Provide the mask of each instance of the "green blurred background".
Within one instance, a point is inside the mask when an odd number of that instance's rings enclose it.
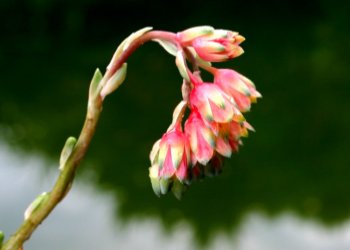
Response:
[[[113,193],[119,201],[118,220],[139,217],[158,217],[169,230],[179,221],[185,220],[193,226],[199,242],[205,243],[217,231],[228,231],[234,229],[246,213],[257,210],[272,216],[288,211],[332,225],[350,218],[350,155],[349,141],[350,75],[350,25],[349,4],[341,1],[215,1],[211,2],[199,1],[104,1],[90,0],[82,1],[35,0],[27,1],[0,1],[0,73],[1,77],[0,106],[0,138],[15,147],[45,154],[48,159],[56,160],[66,138],[71,135],[78,135],[84,119],[89,82],[96,67],[104,70],[119,43],[132,32],[149,25],[159,30],[179,31],[192,26],[206,25],[239,31],[246,39],[242,46],[246,52],[241,57],[220,65],[233,68],[252,79],[263,96],[246,116],[257,132],[249,135],[239,153],[226,162],[223,175],[194,184],[179,203],[171,194],[160,199],[153,194],[148,178],[149,152],[154,142],[163,134],[171,120],[172,110],[180,99],[181,78],[174,64],[174,59],[156,44],[149,43],[140,48],[129,60],[127,79],[118,91],[107,98],[97,131],[80,173],[86,171],[93,172],[96,187]]]

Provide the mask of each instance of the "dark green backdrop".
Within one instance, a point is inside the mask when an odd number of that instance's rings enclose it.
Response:
[[[240,152],[227,161],[223,175],[193,185],[180,203],[170,195],[159,199],[153,194],[148,178],[149,152],[154,141],[162,135],[170,122],[172,110],[181,97],[181,79],[174,64],[174,59],[156,44],[146,44],[130,58],[127,78],[123,86],[106,100],[98,129],[82,169],[92,170],[96,175],[96,186],[113,192],[120,202],[118,218],[128,219],[134,215],[160,217],[167,229],[183,218],[193,225],[200,241],[205,242],[214,231],[233,229],[247,212],[257,210],[273,215],[286,211],[293,211],[301,216],[317,219],[327,224],[338,223],[350,217],[350,149],[349,142],[350,114],[350,69],[350,42],[348,4],[337,5],[337,1],[172,1],[102,1],[92,0],[82,1],[26,0],[0,1],[0,87],[0,137],[14,146],[45,153],[50,159],[56,160],[67,136],[78,134],[84,118],[89,81],[96,67],[105,68],[118,44],[133,31],[146,26],[173,31],[177,31],[193,26],[207,24],[219,28],[237,30],[248,39],[242,45],[246,53],[233,61],[222,65],[238,70],[253,80],[263,97],[246,117],[258,131],[249,136]]]

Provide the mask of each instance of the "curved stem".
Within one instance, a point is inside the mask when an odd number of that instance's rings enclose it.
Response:
[[[89,97],[87,112],[84,125],[76,144],[72,152],[63,167],[53,188],[48,194],[47,198],[37,207],[18,229],[0,248],[2,250],[18,250],[22,248],[24,242],[29,239],[32,234],[35,230],[65,196],[68,193],[73,181],[77,169],[81,161],[85,155],[96,129],[100,114],[102,110],[102,101],[101,96],[98,94]],[[117,59],[113,62],[101,81],[101,83],[106,81],[112,77],[114,73],[118,70],[133,52],[140,46],[146,42],[155,39],[162,39],[177,43],[176,33],[161,31],[151,31],[144,34],[131,42],[130,44]]]
[[[108,70],[105,75],[108,78],[110,78],[123,64],[128,58],[135,50],[146,42],[155,39],[161,39],[169,41],[175,43],[177,43],[177,38],[175,33],[163,31],[151,31],[146,33],[140,37],[131,42],[131,43],[128,47],[121,55],[118,59],[111,64],[109,69]]]

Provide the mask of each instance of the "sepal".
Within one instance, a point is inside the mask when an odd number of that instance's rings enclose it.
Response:
[[[190,78],[188,74],[187,69],[186,62],[182,51],[178,51],[177,53],[175,62],[180,74],[185,80],[189,82],[190,80]]]
[[[166,40],[159,39],[155,39],[152,41],[155,41],[159,43],[168,53],[174,56],[178,55],[177,54],[177,48],[175,44]]]
[[[171,186],[172,180],[168,178],[160,178],[159,185],[160,183],[160,186],[161,194],[165,195],[166,194],[169,192]]]
[[[189,187],[185,184],[177,180],[174,180],[171,190],[175,197],[179,200],[181,200],[182,197],[185,192],[188,188]]]
[[[170,130],[174,129],[177,124],[181,123],[182,120],[187,106],[187,102],[185,101],[181,101],[175,108],[173,112],[172,122],[169,126],[167,130],[167,132],[172,131]]]

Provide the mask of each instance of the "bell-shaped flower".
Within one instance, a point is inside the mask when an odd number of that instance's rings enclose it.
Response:
[[[248,135],[248,130],[250,130],[255,131],[249,123],[245,121],[241,122],[232,121],[232,122],[227,123],[217,124],[218,135],[216,139],[216,151],[223,156],[228,157],[230,157],[232,153],[238,151],[239,145],[242,144],[241,139],[241,137],[247,137]]]
[[[214,75],[214,83],[222,89],[226,93],[231,96],[232,96],[240,111],[243,112],[249,111],[252,102],[256,102],[256,99],[262,97],[260,93],[256,89],[254,83],[250,80],[236,71],[229,69],[219,69],[211,68],[210,72],[211,71]]]
[[[226,60],[231,59],[240,55],[245,51],[238,45],[246,39],[236,32],[225,30],[216,30],[209,35],[199,37],[193,40],[191,45],[202,59],[206,61],[213,62],[221,62]]]
[[[191,105],[192,109],[197,109],[202,117],[208,122],[213,122],[224,123],[229,122],[233,120],[234,116],[241,115],[239,111],[235,106],[233,99],[219,88],[217,85],[210,83],[199,82],[192,77],[192,82],[194,86],[190,94],[189,100]]]
[[[187,178],[188,172],[188,166],[190,162],[190,149],[188,140],[186,136],[182,131],[180,123],[173,127],[173,129],[164,134],[159,143],[159,151],[157,157],[157,164],[159,167],[159,177],[165,179],[176,178],[181,181],[183,181]]]
[[[214,151],[215,147],[215,137],[211,129],[206,125],[198,111],[195,108],[190,114],[185,124],[184,130],[186,135],[189,140],[191,151],[191,158],[193,167],[197,162],[203,165],[207,164],[213,156]]]

